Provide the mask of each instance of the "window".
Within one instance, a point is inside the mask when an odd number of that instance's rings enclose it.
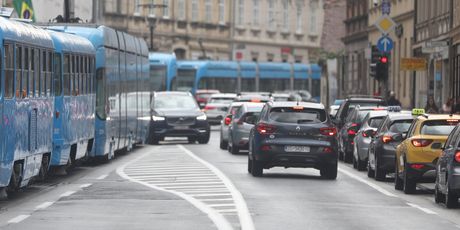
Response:
[[[323,110],[313,109],[307,108],[299,109],[287,107],[285,108],[272,108],[269,114],[269,119],[277,122],[284,123],[296,124],[313,123],[321,123],[327,121],[327,113]]]
[[[268,28],[273,31],[276,29],[275,26],[275,0],[269,0],[268,5]]]
[[[241,91],[244,92],[251,92],[256,90],[255,83],[255,79],[253,78],[241,78]]]
[[[163,0],[163,4],[165,6],[161,9],[163,9],[163,17],[165,18],[169,18],[169,0]]]
[[[76,90],[76,84],[75,80],[76,76],[76,63],[75,56],[71,56],[71,70],[70,74],[71,86],[71,95],[77,95],[75,94]]]
[[[24,54],[23,65],[23,71],[22,84],[22,88],[23,96],[28,95],[30,95],[29,88],[29,79],[30,57],[30,52],[29,54],[30,49],[28,47],[24,47],[23,56]]]
[[[55,53],[54,58],[54,88],[55,96],[61,96],[62,92],[62,82],[61,78],[62,74],[62,58],[61,54],[57,53]]]
[[[253,26],[254,26],[258,27],[259,25],[259,2],[260,4],[259,0],[253,0]]]
[[[315,35],[317,34],[317,21],[316,21],[318,6],[318,0],[312,0],[310,3],[310,27],[309,25],[310,30],[310,34]]]
[[[151,65],[150,68],[150,80],[152,84],[151,84],[153,88],[151,89],[154,91],[165,91],[166,89],[166,83],[167,75],[166,66],[155,66]]]
[[[15,81],[16,89],[16,97],[18,98],[22,98],[23,93],[22,90],[21,80],[22,78],[23,60],[22,46],[18,45],[16,45],[16,83]]]
[[[12,98],[14,95],[14,51],[13,46],[14,45],[5,43],[4,47],[4,51],[5,71],[5,88],[4,97],[7,98]]]
[[[135,0],[134,3],[134,15],[140,15],[141,9],[141,7],[140,0]]]
[[[224,24],[225,22],[225,0],[219,0],[219,23]]]
[[[420,134],[423,135],[440,135],[445,136],[449,135],[458,123],[458,121],[456,120],[451,120],[453,121],[447,120],[430,120],[424,122],[421,128]]]
[[[192,8],[191,6],[192,14],[192,21],[194,21],[194,22],[198,21],[198,0],[192,0]]]
[[[154,5],[154,0],[150,0],[150,1],[149,5],[150,4],[148,8],[149,8],[149,15],[147,16],[151,17],[155,17],[155,8],[153,7]]]
[[[63,69],[64,83],[64,87],[63,85],[64,91],[63,89],[65,97],[66,96],[70,96],[71,94],[71,83],[70,64],[70,57],[68,54],[64,55],[64,65]]]
[[[212,5],[211,0],[205,0],[205,20],[207,23],[211,23],[212,21]]]
[[[282,91],[289,90],[290,88],[290,79],[280,79],[267,78],[263,79],[260,79],[259,82],[259,91],[267,92]]]
[[[178,69],[177,72],[176,82],[173,88],[173,90],[184,91],[190,91],[194,88],[194,84],[195,80],[196,70],[192,69],[189,70],[185,69]]]
[[[244,24],[244,0],[238,0],[238,17],[237,24],[241,26],[245,25]]]
[[[198,89],[216,89],[223,93],[234,93],[236,90],[236,78],[232,78],[212,77],[206,77],[200,79]]]
[[[107,117],[108,108],[106,109],[107,104],[108,100],[106,94],[105,69],[103,68],[98,68],[96,72],[96,115],[97,115],[99,119],[105,120]]]
[[[180,20],[184,20],[186,19],[185,10],[186,9],[185,2],[187,0],[178,0],[177,4],[178,10],[177,8],[178,15],[178,19]]]
[[[51,96],[52,94],[53,84],[52,63],[53,57],[52,52],[49,52],[49,51],[45,53],[47,53],[46,66],[46,77],[47,75],[46,81],[47,79],[46,86],[47,86],[46,91],[47,96]]]
[[[282,0],[282,21],[283,29],[286,31],[290,30],[289,29],[289,5],[288,1],[284,0],[283,2]]]
[[[297,21],[296,28],[296,33],[301,34],[302,32],[302,28],[303,24],[302,23],[303,19],[302,16],[303,6],[303,2],[298,0],[296,4],[296,17]]]

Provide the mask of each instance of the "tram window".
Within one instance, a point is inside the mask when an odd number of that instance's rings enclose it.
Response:
[[[241,91],[244,92],[250,92],[255,91],[255,79],[253,78],[248,79],[242,78],[241,81]]]
[[[40,97],[40,92],[39,88],[40,82],[40,50],[38,49],[34,49],[33,61],[34,75],[34,85],[35,93],[34,93],[36,97]]]
[[[201,78],[199,82],[199,89],[216,89],[224,93],[234,93],[236,90],[236,78],[223,78],[216,77],[212,78]]]
[[[297,90],[309,90],[309,80],[307,79],[295,79],[294,82],[294,89]]]
[[[105,120],[108,110],[108,106],[107,104],[108,100],[106,95],[105,76],[105,69],[103,68],[98,68],[96,72],[96,85],[97,89],[96,96],[96,113],[99,118]]]
[[[81,94],[86,94],[86,72],[84,67],[85,61],[85,57],[82,56],[81,58],[80,65],[81,74],[80,78],[81,86]]]
[[[48,96],[47,95],[47,83],[46,66],[47,63],[46,58],[46,51],[43,50],[42,53],[42,57],[41,64],[42,62],[41,69],[41,77],[42,75],[41,82],[41,86],[42,84],[41,91],[41,95],[44,97]]]
[[[53,77],[54,75],[54,90],[55,96],[61,96],[62,92],[62,78],[61,80],[62,72],[62,66],[61,68],[62,63],[61,54],[57,53],[55,53],[54,58],[54,72]]]
[[[321,80],[317,79],[313,79],[315,80],[312,80],[312,96],[314,97],[318,97],[320,96],[321,86]]]
[[[47,87],[48,85],[47,91],[47,95],[52,96],[53,94],[53,67],[52,69],[53,53],[49,51],[48,50],[47,67]]]
[[[35,97],[35,75],[34,77],[35,71],[35,62],[34,58],[35,50],[34,48],[30,48],[30,54],[29,59],[30,57],[30,61],[29,66],[30,64],[29,73],[29,97]]]
[[[70,56],[66,54],[64,57],[64,91],[64,95],[67,96],[71,95],[71,85],[70,68]]]
[[[290,79],[260,79],[259,83],[260,81],[259,91],[265,91],[269,92],[280,91],[289,90],[290,88]]]
[[[75,95],[76,86],[75,79],[75,70],[76,72],[75,67],[76,67],[75,56],[72,55],[71,58],[71,74],[70,72],[71,80],[71,95]]]
[[[25,47],[23,49],[23,62],[22,85],[21,89],[22,87],[23,96],[27,98],[28,88],[29,68],[30,59],[29,58],[29,48]]]
[[[13,45],[9,44],[5,44],[4,46],[4,50],[5,70],[5,88],[4,97],[7,98],[12,98],[14,95],[14,52]]]
[[[21,84],[23,63],[22,55],[22,47],[18,45],[16,47],[16,83],[15,81],[16,89],[16,97],[18,98],[22,98],[22,88]]]

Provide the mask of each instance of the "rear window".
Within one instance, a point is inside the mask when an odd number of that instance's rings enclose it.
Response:
[[[355,121],[356,122],[360,123],[363,122],[364,118],[368,115],[370,111],[359,111],[358,114],[358,116]]]
[[[390,126],[389,131],[395,133],[407,133],[413,121],[414,120],[398,120],[400,121],[396,121]]]
[[[370,127],[377,128],[379,127],[384,119],[384,117],[377,117],[369,119],[369,122],[368,123]]]
[[[231,107],[231,108],[229,112],[229,114],[234,115],[235,115],[235,114],[241,106],[235,106]]]
[[[455,119],[451,120],[435,120],[425,121],[422,126],[421,130],[421,134],[424,135],[441,135],[445,136],[449,135],[458,123],[459,121]]]
[[[228,104],[232,103],[234,99],[232,98],[211,98],[209,101],[209,103],[222,104]]]
[[[292,123],[296,124],[309,123],[318,123],[326,121],[327,118],[325,110],[312,109],[308,108],[297,109],[291,108],[274,108],[270,111],[269,118],[271,120],[282,123]]]

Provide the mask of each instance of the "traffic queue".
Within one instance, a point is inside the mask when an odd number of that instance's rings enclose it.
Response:
[[[347,163],[352,163],[354,168],[360,171],[367,171],[368,177],[380,181],[393,180],[395,189],[401,190],[406,194],[415,194],[418,183],[434,183],[435,203],[445,203],[447,208],[453,208],[458,206],[458,199],[460,195],[460,129],[459,127],[460,115],[450,114],[428,114],[422,109],[414,109],[410,111],[404,111],[398,106],[386,106],[383,98],[372,98],[361,96],[352,96],[342,101],[335,115],[331,115],[338,130],[339,152],[339,159]]]

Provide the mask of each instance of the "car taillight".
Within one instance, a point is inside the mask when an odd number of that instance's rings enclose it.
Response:
[[[362,132],[362,136],[365,137],[369,137],[369,136],[366,132]]]
[[[337,129],[334,127],[328,127],[326,128],[320,128],[320,132],[322,135],[329,136],[336,136],[337,132]]]
[[[382,136],[382,142],[384,143],[388,143],[394,140],[392,138],[391,136]]]
[[[216,108],[217,107],[213,106],[206,105],[204,108],[204,110],[212,110]]]
[[[257,130],[259,133],[260,134],[264,135],[273,134],[275,132],[276,128],[275,126],[263,123],[261,123],[257,125]]]
[[[330,147],[324,147],[323,150],[324,153],[332,153],[333,151],[334,150]]]
[[[426,139],[415,139],[411,141],[414,147],[425,147],[430,145],[433,141],[434,140]]]
[[[410,167],[414,169],[421,169],[425,167],[425,165],[421,164],[411,164]]]
[[[359,129],[358,125],[359,127],[359,125],[355,123],[354,123],[350,125],[352,126],[347,130],[348,135],[352,135],[353,136],[357,134],[357,129]]]
[[[460,151],[457,151],[455,155],[455,159],[459,164],[460,162]]]
[[[231,123],[232,119],[230,117],[226,117],[224,120],[224,124],[227,125],[229,125]]]

